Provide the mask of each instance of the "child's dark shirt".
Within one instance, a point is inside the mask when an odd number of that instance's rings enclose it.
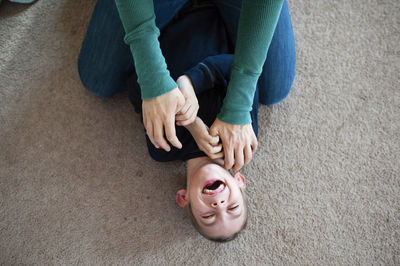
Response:
[[[162,51],[172,78],[176,80],[180,76],[186,73],[191,79],[198,99],[199,107],[198,115],[210,128],[221,108],[230,76],[233,59],[233,53],[223,22],[215,6],[207,6],[194,9],[186,5],[161,33],[159,40]],[[182,145],[182,149],[177,149],[171,145],[171,151],[167,152],[161,149],[156,149],[146,134],[146,139],[149,153],[154,160],[162,162],[177,160],[186,160],[207,155],[198,149],[199,148],[188,130],[181,126],[176,126],[176,134]],[[134,72],[128,81],[129,97],[135,108],[135,111],[141,114],[141,101],[140,88],[137,82],[137,76]],[[257,88],[251,116],[253,128],[257,136],[258,88]]]

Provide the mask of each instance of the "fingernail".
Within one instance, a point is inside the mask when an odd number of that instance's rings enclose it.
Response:
[[[155,147],[158,149],[161,149],[161,147],[159,146]]]

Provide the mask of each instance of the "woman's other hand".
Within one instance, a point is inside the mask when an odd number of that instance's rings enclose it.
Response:
[[[171,149],[164,137],[164,129],[168,141],[177,148],[182,148],[182,144],[178,139],[176,135],[175,124],[175,115],[181,110],[185,103],[185,99],[178,87],[169,92],[152,99],[147,100],[143,100],[142,108],[143,116],[143,122],[150,140],[156,148],[162,148],[169,153],[170,149]]]
[[[223,147],[225,160],[225,169],[232,169],[236,171],[240,170],[243,166],[247,164],[251,161],[253,153],[256,151],[258,143],[253,128],[251,124],[243,125],[235,125],[226,123],[222,121],[217,118],[211,127],[210,132],[211,136],[219,136],[221,139]]]
[[[177,114],[175,118],[177,125],[181,126],[185,126],[191,124],[195,121],[199,107],[198,102],[191,79],[186,75],[181,75],[177,80],[178,87],[183,95],[185,99],[185,103],[181,110]]]

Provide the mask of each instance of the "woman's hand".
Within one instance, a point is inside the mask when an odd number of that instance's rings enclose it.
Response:
[[[176,135],[175,124],[175,115],[181,110],[185,103],[185,98],[177,87],[176,88],[169,92],[149,100],[143,100],[142,107],[143,119],[143,123],[146,129],[146,132],[154,146],[163,148],[166,152],[170,151],[170,147],[164,137],[164,127],[167,140],[174,146],[179,149],[183,147]]]
[[[185,126],[190,124],[194,122],[196,118],[199,107],[198,102],[191,79],[186,75],[181,75],[177,80],[178,87],[183,95],[185,99],[185,103],[181,110],[177,114],[175,118],[177,125],[181,126]]]
[[[211,127],[210,132],[211,136],[219,136],[221,139],[224,151],[225,164],[225,168],[229,170],[231,168],[236,171],[240,170],[242,167],[250,162],[252,158],[252,154],[256,151],[258,143],[253,128],[251,124],[243,125],[235,125],[226,123],[222,121],[217,118]]]
[[[224,154],[222,151],[222,144],[219,144],[219,137],[217,136],[214,137],[209,134],[209,129],[199,117],[196,117],[193,123],[186,126],[195,140],[200,150],[207,154],[208,157],[212,159],[223,158]]]

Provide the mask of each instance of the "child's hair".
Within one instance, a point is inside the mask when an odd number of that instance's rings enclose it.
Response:
[[[196,220],[193,214],[190,203],[188,204],[186,208],[190,218],[193,225],[199,233],[207,239],[212,241],[219,242],[227,242],[235,239],[242,230],[246,228],[247,224],[248,216],[248,204],[246,195],[242,189],[240,189],[243,197],[243,200],[246,214],[245,220],[241,228],[236,232],[231,235],[226,237],[218,238],[212,237],[208,235],[203,231],[202,230]]]

